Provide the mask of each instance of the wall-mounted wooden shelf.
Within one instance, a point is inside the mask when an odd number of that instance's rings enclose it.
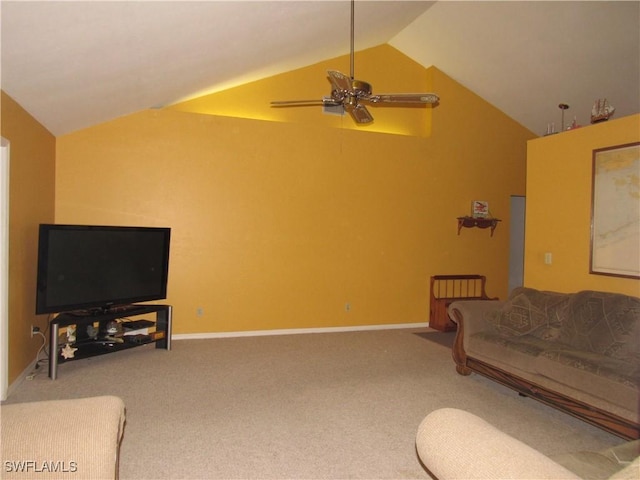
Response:
[[[467,216],[457,217],[458,223],[458,236],[463,227],[468,228],[476,227],[484,229],[489,227],[491,230],[491,236],[493,236],[494,231],[498,224],[502,220],[495,218],[479,218]]]

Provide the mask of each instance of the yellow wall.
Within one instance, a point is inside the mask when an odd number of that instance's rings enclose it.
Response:
[[[526,238],[525,243],[525,285],[533,288],[569,292],[586,289],[617,292],[640,296],[640,280],[589,274],[591,210],[592,154],[594,149],[640,141],[640,114],[622,118],[530,141],[528,145]],[[545,252],[552,253],[552,265],[544,264]]]
[[[13,382],[31,362],[35,360],[38,349],[42,345],[41,337],[30,338],[30,325],[39,326],[46,334],[47,320],[44,316],[35,316],[35,300],[38,224],[52,222],[54,218],[54,205],[55,137],[41,125],[10,97],[2,91],[1,112],[1,135],[10,141],[10,170],[9,309],[9,383]]]
[[[443,98],[440,107],[422,113],[433,117],[432,137],[383,134],[305,121],[276,122],[164,109],[142,112],[57,138],[56,222],[168,226],[173,229],[168,302],[174,305],[174,333],[195,333],[426,322],[428,318],[428,279],[432,274],[477,273],[488,274],[490,294],[505,296],[507,289],[509,195],[524,195],[526,143],[534,135],[433,67],[417,78],[421,85],[402,85],[404,92],[423,88],[426,81]],[[468,214],[473,199],[489,200],[493,214],[503,220],[492,239],[487,230],[470,229],[457,236],[457,216]],[[238,101],[260,96],[268,103],[272,95],[259,82],[234,90]]]

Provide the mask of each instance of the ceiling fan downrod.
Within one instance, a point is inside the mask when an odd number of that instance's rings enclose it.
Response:
[[[355,0],[351,0],[351,13],[350,36],[350,77],[352,81],[355,80],[354,71],[354,56],[355,42],[354,40],[355,36],[354,32],[355,28],[355,20],[354,22],[355,14]]]

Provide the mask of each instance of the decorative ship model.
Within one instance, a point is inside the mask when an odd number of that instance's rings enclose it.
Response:
[[[593,124],[599,122],[608,120],[613,114],[616,109],[608,103],[606,99],[601,100],[597,99],[592,108],[591,117],[591,123]]]

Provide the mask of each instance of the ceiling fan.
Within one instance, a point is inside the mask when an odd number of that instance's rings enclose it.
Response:
[[[373,121],[372,116],[364,104],[385,104],[412,105],[437,104],[439,100],[438,95],[431,93],[411,93],[373,94],[371,84],[354,78],[354,22],[355,0],[351,0],[351,32],[350,55],[350,77],[336,70],[328,70],[328,77],[332,87],[331,95],[318,100],[306,100],[272,101],[271,106],[276,107],[319,106],[342,106],[351,116],[357,124],[367,124]]]

